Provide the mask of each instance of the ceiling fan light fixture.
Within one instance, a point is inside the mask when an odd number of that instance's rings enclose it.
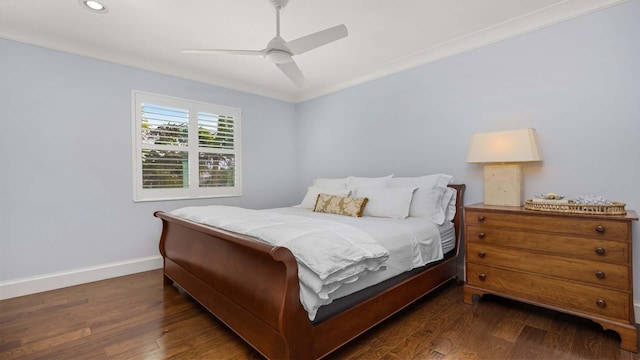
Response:
[[[274,49],[266,52],[264,56],[264,58],[276,64],[280,64],[287,63],[293,61],[292,56],[292,54],[288,53],[289,52],[282,50]]]
[[[105,13],[107,12],[107,8],[101,3],[97,1],[93,0],[79,0],[80,4],[85,8],[94,12],[101,13]]]

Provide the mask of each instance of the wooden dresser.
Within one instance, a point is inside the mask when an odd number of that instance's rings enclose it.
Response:
[[[519,207],[486,206],[481,203],[465,207],[466,269],[466,283],[464,289],[464,301],[471,305],[474,295],[493,294],[588,318],[598,323],[605,329],[612,329],[621,335],[621,348],[638,353],[633,301],[632,258],[632,221],[639,219],[634,211],[627,211],[627,216],[576,215],[525,210]]]

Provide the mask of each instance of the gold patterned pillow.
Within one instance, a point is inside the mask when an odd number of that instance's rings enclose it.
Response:
[[[314,208],[314,212],[319,212],[342,215],[357,217],[361,217],[368,199],[366,198],[356,198],[325,194],[319,194]]]

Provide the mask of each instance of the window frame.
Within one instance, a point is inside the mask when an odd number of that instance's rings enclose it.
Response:
[[[170,96],[136,90],[132,90],[131,96],[132,110],[132,142],[133,202],[192,199],[242,196],[242,167],[241,144],[241,110],[237,108]],[[141,134],[142,122],[141,106],[145,103],[188,110],[188,146],[146,144],[143,143]],[[143,187],[142,158],[141,152],[146,149],[155,149],[184,151],[188,152],[188,186],[181,188],[156,188],[152,189]],[[200,187],[199,164],[199,152],[233,154],[235,159],[234,176],[234,186],[222,187]],[[203,112],[233,117],[233,149],[221,149],[199,146],[199,133],[198,114]]]

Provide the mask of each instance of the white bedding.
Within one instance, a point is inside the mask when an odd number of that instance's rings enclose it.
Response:
[[[454,249],[455,245],[456,237],[454,224],[450,222],[445,222],[443,225],[439,226],[442,247],[443,249],[443,253],[446,254]]]
[[[211,206],[182,207],[170,213],[172,214],[196,222],[251,236],[272,245],[285,247],[293,253],[298,263],[299,280],[319,298],[327,299],[329,294],[345,283],[354,281],[371,271],[375,271],[383,267],[389,255],[387,250],[366,233],[352,226],[320,219],[268,211],[262,211],[226,206]]]
[[[203,206],[178,209],[170,213],[197,222],[260,238],[270,244],[288,247],[297,258],[301,290],[300,295],[301,303],[308,313],[310,320],[314,320],[319,307],[330,303],[336,299],[353,293],[407,271],[443,259],[444,253],[440,234],[453,234],[453,224],[449,223],[439,226],[422,218],[411,217],[404,219],[369,217],[358,218],[314,212],[310,210],[296,207],[261,210],[252,210],[221,206]],[[355,241],[358,245],[353,250],[353,244],[332,241],[329,233],[322,231],[328,227],[333,232],[337,231],[343,237],[352,237],[347,243]],[[365,247],[364,253],[356,252],[356,256],[365,261],[344,262],[343,256],[361,250],[361,244]],[[334,264],[322,256],[333,256],[327,251],[338,248],[339,264]],[[452,248],[453,242],[448,240],[446,248]],[[321,258],[310,259],[308,253]],[[248,214],[250,218],[239,221]],[[313,237],[304,237],[313,232]]]
[[[326,300],[313,295],[312,291],[301,284],[301,301],[309,314],[312,321],[319,307],[330,303],[334,300],[351,294],[415,268],[443,259],[445,253],[451,250],[455,244],[455,232],[453,224],[449,222],[443,225],[439,226],[423,218],[411,217],[404,219],[399,219],[372,217],[363,217],[359,218],[314,212],[310,210],[294,207],[286,208],[268,209],[271,211],[286,214],[318,218],[334,221],[354,226],[370,235],[389,251],[390,255],[385,268],[375,272],[371,272],[354,282],[346,283],[331,293]],[[443,251],[440,233],[446,235],[448,251]]]

